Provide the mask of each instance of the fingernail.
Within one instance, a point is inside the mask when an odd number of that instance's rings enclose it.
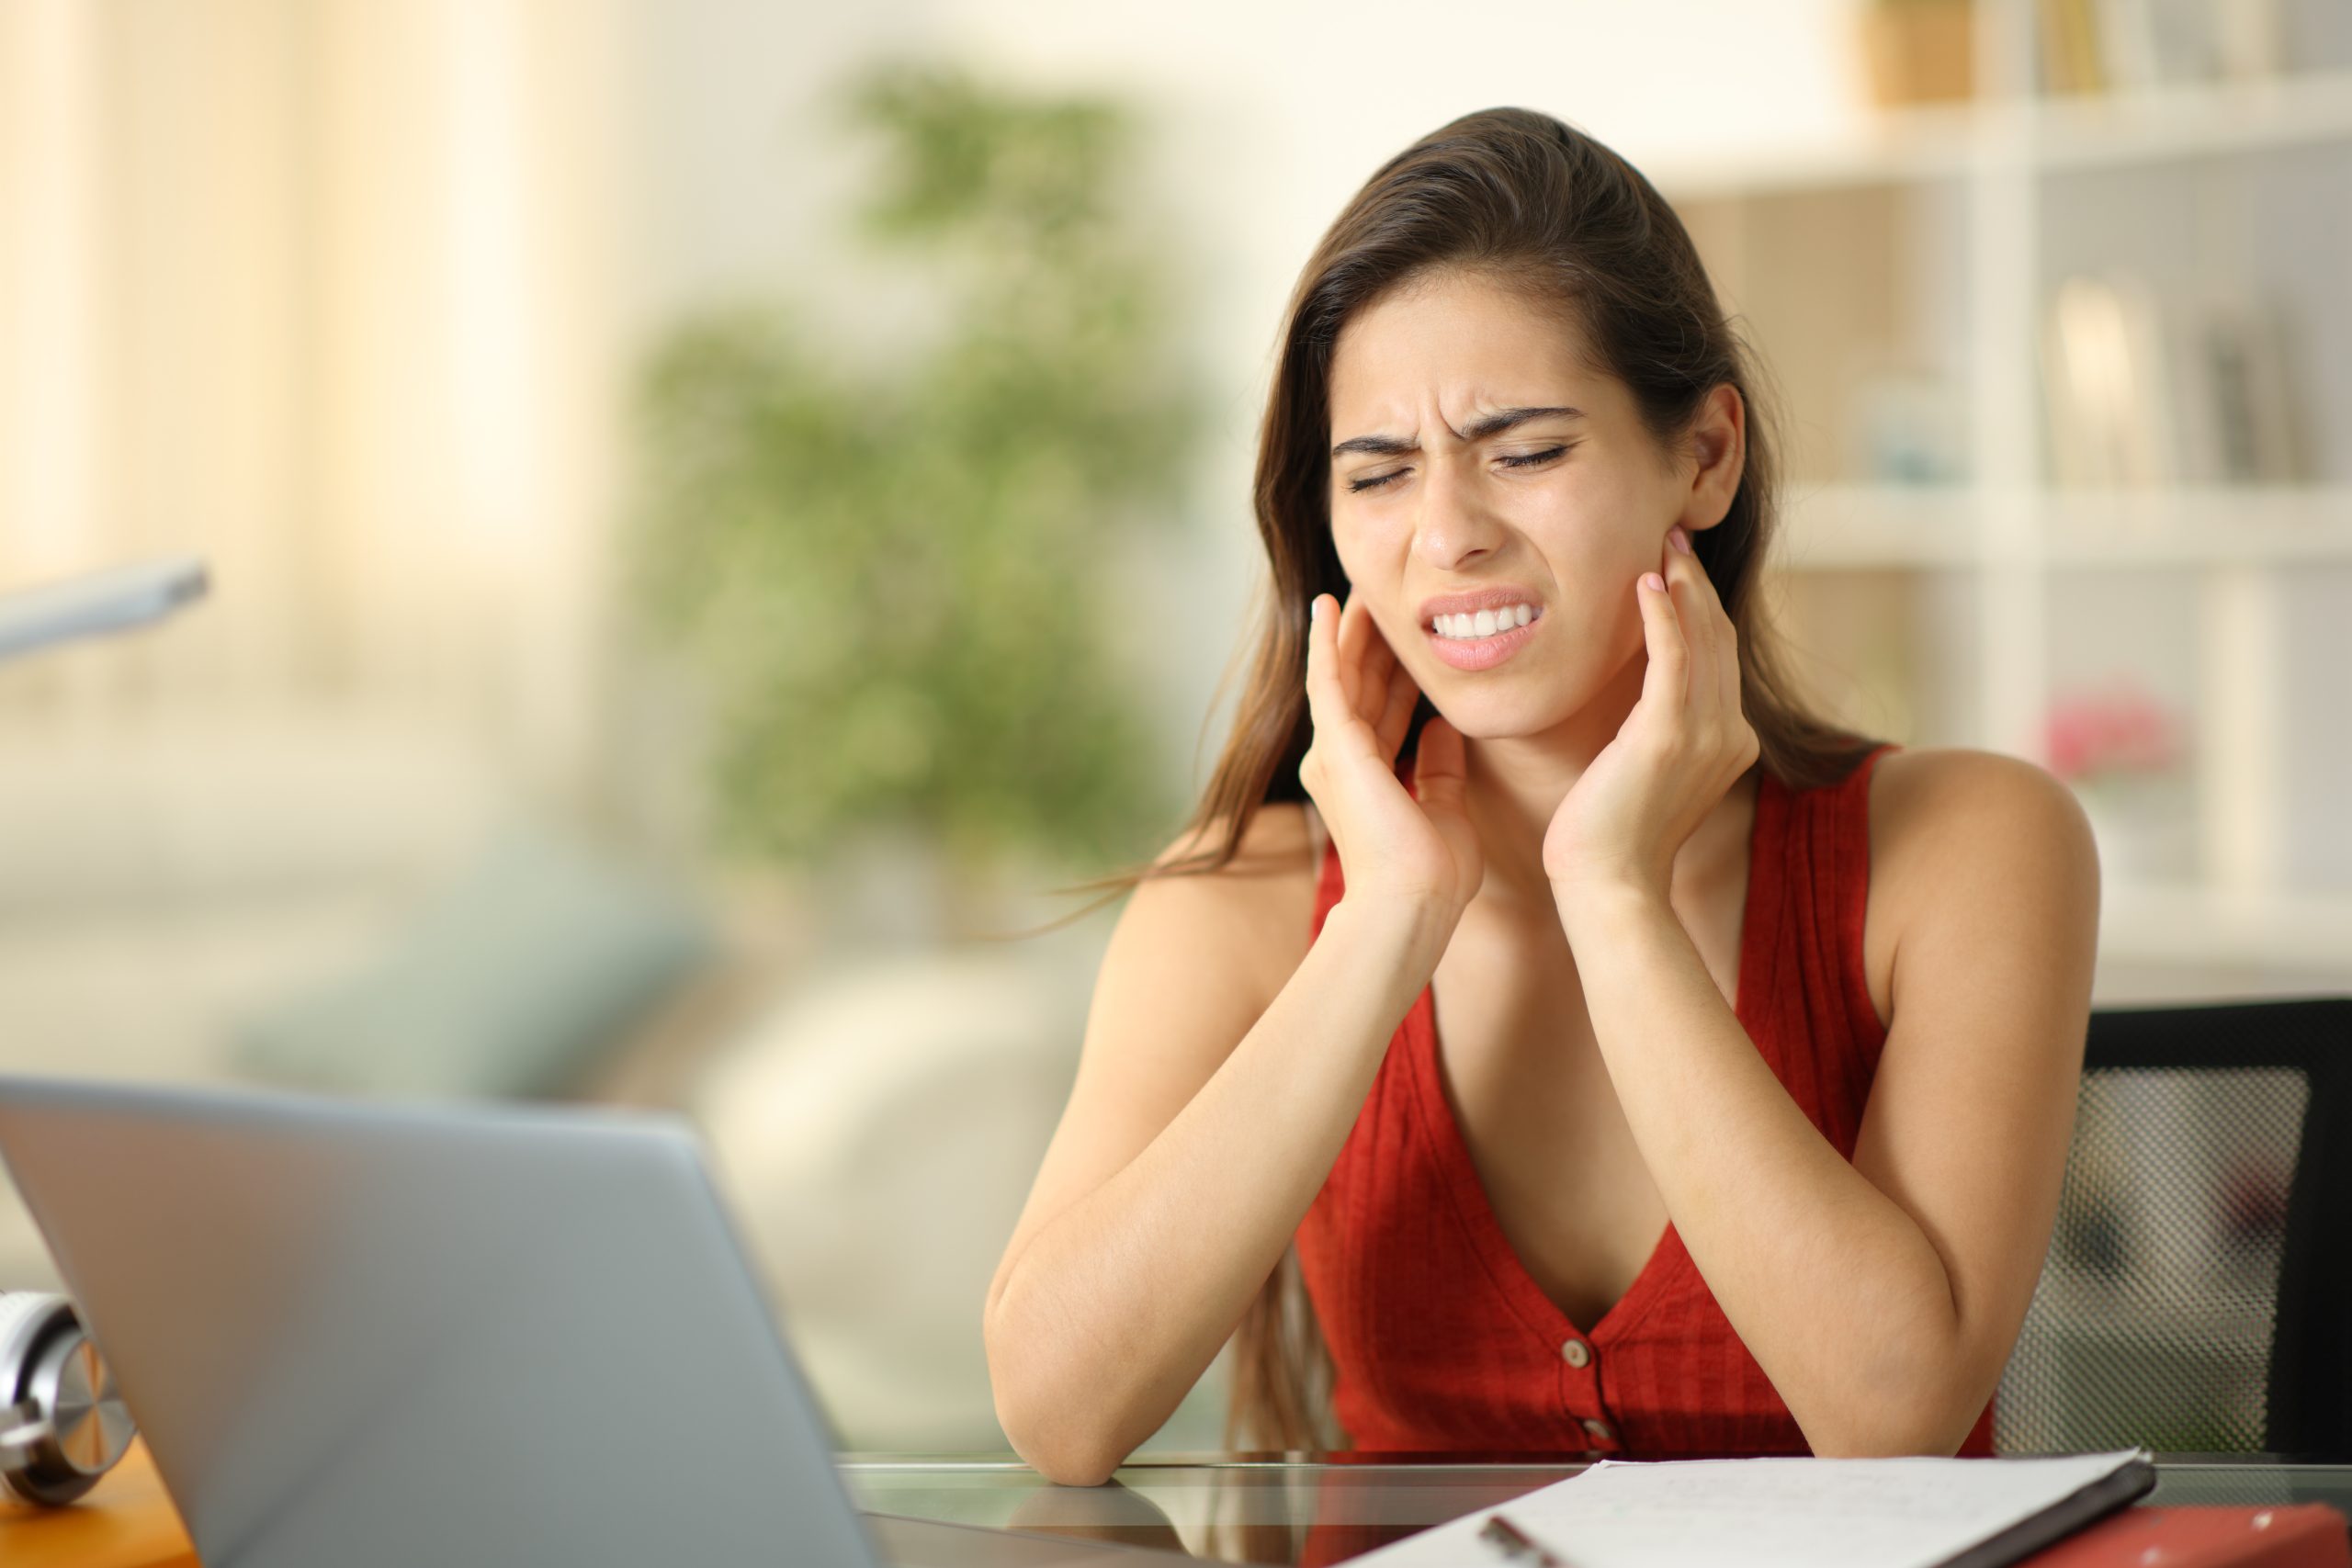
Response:
[[[1664,592],[1666,587],[1662,574],[1652,572],[1645,575],[1643,582],[1654,591]]]
[[[1325,615],[1323,595],[1318,594],[1312,597],[1310,601],[1310,617],[1312,621],[1319,623]]]
[[[1668,539],[1676,549],[1687,555],[1692,553],[1692,548],[1689,535],[1681,525],[1678,525],[1669,531]]]

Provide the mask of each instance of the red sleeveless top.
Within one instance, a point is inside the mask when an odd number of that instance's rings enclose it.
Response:
[[[1624,1295],[1594,1324],[1573,1323],[1530,1276],[1498,1224],[1442,1086],[1430,988],[1424,987],[1396,1032],[1346,1145],[1295,1237],[1303,1276],[1335,1363],[1334,1414],[1356,1450],[1481,1450],[1647,1458],[1809,1452],[1788,1408],[1728,1322],[1671,1224]],[[1884,1035],[1865,982],[1861,940],[1869,874],[1868,784],[1882,746],[1840,782],[1798,793],[1761,775],[1751,837],[1735,1012],[1757,1049],[1820,1133],[1850,1161]],[[1326,845],[1313,920],[1316,935],[1344,888],[1340,864]],[[1991,1452],[1990,1404],[1959,1451],[1974,1456]]]

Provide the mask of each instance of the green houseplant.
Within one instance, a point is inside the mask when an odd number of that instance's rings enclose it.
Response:
[[[1168,819],[1168,768],[1112,651],[1104,567],[1123,536],[1175,516],[1198,419],[1187,376],[1172,349],[1165,260],[1132,204],[1135,126],[1111,103],[1001,93],[952,71],[899,64],[866,74],[847,96],[854,123],[875,141],[880,164],[859,220],[877,263],[922,276],[944,308],[941,325],[909,355],[851,357],[820,348],[786,302],[718,309],[682,322],[657,344],[640,387],[641,491],[634,558],[638,601],[702,686],[712,716],[713,818],[724,846],[772,863],[810,864],[860,834],[917,835],[960,873],[1018,857],[1077,867],[1134,853]]]

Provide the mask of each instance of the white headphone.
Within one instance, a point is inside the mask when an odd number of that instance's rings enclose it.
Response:
[[[61,1294],[0,1292],[0,1492],[35,1504],[63,1505],[84,1496],[123,1455],[134,1434],[134,1427],[117,1391],[111,1370],[87,1335],[71,1302]]]

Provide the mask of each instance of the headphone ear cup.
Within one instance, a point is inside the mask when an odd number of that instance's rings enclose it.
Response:
[[[135,1432],[108,1367],[85,1332],[71,1302],[63,1296],[39,1292],[0,1293],[0,1490],[29,1503],[52,1506],[72,1503],[85,1495],[125,1452]]]

